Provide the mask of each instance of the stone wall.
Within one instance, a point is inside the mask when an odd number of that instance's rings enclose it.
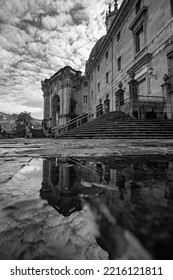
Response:
[[[117,90],[117,86],[120,81],[123,83],[123,88],[125,91],[125,98],[129,97],[129,71],[134,70],[136,75],[135,79],[139,81],[145,78],[146,80],[146,95],[163,96],[163,92],[161,86],[163,83],[163,75],[168,72],[167,54],[173,47],[172,39],[173,33],[173,20],[170,2],[172,1],[166,0],[158,0],[156,6],[156,1],[146,0],[141,1],[141,12],[139,11],[136,15],[135,6],[138,1],[128,1],[124,1],[111,28],[108,32],[106,38],[102,44],[99,54],[95,58],[90,67],[88,73],[90,81],[90,101],[89,108],[96,106],[96,104],[100,98],[104,99],[106,93],[109,93],[110,102],[110,109],[115,111],[115,93]],[[136,53],[135,46],[135,34],[137,31],[139,26],[143,21],[143,29],[141,41],[141,50]],[[153,74],[157,75],[157,79],[149,74],[149,69],[153,67]],[[118,69],[118,60],[121,56],[121,69]],[[109,80],[107,84],[106,80],[106,73],[109,72]],[[98,92],[98,83],[100,83],[100,92]],[[120,31],[120,37],[118,41],[117,35]],[[108,56],[106,60],[106,52],[108,52]],[[92,101],[91,96],[94,96]]]

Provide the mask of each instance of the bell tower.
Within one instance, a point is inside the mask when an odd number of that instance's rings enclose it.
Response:
[[[115,18],[118,11],[118,4],[117,2],[119,1],[115,0],[114,1],[114,9],[115,10],[111,11],[111,3],[109,3],[108,11],[106,11],[106,21],[105,21],[107,33],[114,19]]]

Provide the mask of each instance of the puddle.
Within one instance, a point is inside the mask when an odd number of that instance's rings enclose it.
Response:
[[[74,158],[68,158],[64,164],[56,158],[47,158],[45,159],[33,159],[25,166],[9,181],[1,185],[0,198],[1,213],[0,218],[0,244],[1,250],[0,259],[147,259],[151,258],[158,259],[172,259],[172,253],[171,248],[173,244],[172,238],[173,230],[172,220],[173,214],[173,159],[162,158],[142,159],[129,158],[124,160],[104,159],[99,161],[85,159],[78,161]]]

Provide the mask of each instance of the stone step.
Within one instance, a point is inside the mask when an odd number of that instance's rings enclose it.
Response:
[[[126,134],[155,134],[153,135],[158,134],[169,135],[173,134],[173,131],[145,131],[146,130],[142,131],[119,131],[113,130],[115,131],[86,131],[78,132],[78,136],[80,134],[104,134],[102,135],[107,134],[123,134],[121,135]],[[77,133],[73,132],[69,133],[67,131],[66,135],[69,134],[74,135]]]
[[[92,136],[96,135],[99,136],[97,135],[102,136],[123,136],[123,137],[128,135],[131,136],[135,135],[156,136],[173,136],[173,133],[170,134],[170,133],[165,134],[167,133],[138,133],[134,132],[132,133],[127,133],[129,134],[125,133],[80,133],[76,135],[81,136]],[[73,136],[77,134],[66,134],[63,136],[67,136],[69,135]]]
[[[149,134],[151,135],[145,134],[123,134],[125,135],[119,134],[109,134],[111,135],[104,134],[100,135],[102,134],[88,134],[84,135],[78,134],[80,135],[65,135],[60,138],[68,138],[74,137],[87,138],[96,138],[94,137],[99,138],[132,138],[132,139],[137,137],[138,138],[159,138],[157,139],[162,138],[169,138],[167,139],[171,138],[171,139],[173,138],[173,134],[171,135],[155,134]]]
[[[125,136],[116,136],[118,137],[112,136],[85,136],[87,137],[80,136],[76,136],[78,135],[73,136],[67,135],[69,136],[61,136],[60,140],[61,139],[165,139],[170,140],[168,139],[173,139],[173,136],[145,136],[147,135],[143,136],[141,135],[133,136],[133,137],[129,135],[128,134],[125,138]]]
[[[166,137],[170,138],[168,137],[173,137],[173,134],[169,135],[161,134],[144,134],[138,133],[126,134],[98,134],[100,133],[93,134],[87,133],[89,134],[81,134],[75,135],[77,134],[70,134],[62,136],[64,137],[77,137],[75,136],[79,137],[83,137],[84,138],[89,137],[93,138],[94,137],[98,137],[102,138],[103,137],[107,138],[109,137],[113,137],[117,138],[118,137],[125,138],[129,137],[127,138],[139,137],[137,138],[143,137],[147,138],[150,137],[155,138]]]
[[[84,124],[65,133],[58,138],[81,138],[79,139],[86,138],[92,138],[92,139],[96,138],[100,138],[104,139],[108,138],[115,139],[119,138],[130,139],[130,138],[135,139],[145,138],[145,139],[149,138],[150,139],[154,138],[163,139],[173,139],[173,121],[169,120],[153,120],[133,119],[127,115],[121,112],[109,112],[111,113],[102,116],[94,120]]]
[[[112,122],[106,121],[104,121],[104,122],[100,120],[101,121],[93,121],[95,120],[92,121],[84,124],[81,126],[86,126],[91,124],[92,122],[94,126],[95,125],[104,125],[108,124],[113,125],[113,124],[117,124],[121,125],[119,124],[135,125],[137,124],[138,125],[168,125],[173,126],[173,122],[165,122],[159,121],[161,122],[149,122],[133,121],[119,121],[121,120],[117,121],[117,120]]]
[[[129,128],[107,128],[103,127],[105,128],[97,128],[85,129],[75,130],[68,133],[76,133],[76,132],[80,133],[84,132],[88,133],[89,132],[96,133],[101,132],[105,133],[108,132],[112,132],[116,131],[120,133],[123,132],[127,133],[128,132],[134,131],[135,132],[146,132],[144,131],[149,132],[166,132],[164,133],[169,132],[169,133],[173,132],[173,129],[167,128],[151,128],[153,129],[147,128],[132,128],[134,129],[127,127]]]
[[[94,126],[95,125],[101,125],[99,126],[103,125],[103,126],[108,124],[112,126],[113,125],[123,125],[121,124],[128,125],[143,125],[145,126],[150,125],[150,126],[154,125],[158,126],[157,125],[173,126],[173,123],[169,122],[171,123],[167,122],[136,122],[138,121],[134,122],[135,121],[131,122],[121,121],[111,122],[107,121],[103,122],[99,121],[101,122],[95,122],[94,121],[81,125],[84,127],[89,125],[89,127],[92,122]]]
[[[99,130],[139,130],[137,129],[142,130],[140,129],[145,130],[168,130],[172,131],[173,129],[173,127],[161,126],[156,127],[156,126],[151,127],[149,126],[143,127],[145,126],[132,126],[134,127],[130,126],[93,126],[91,127],[82,127],[73,129],[73,131],[81,131],[94,130],[92,131]]]

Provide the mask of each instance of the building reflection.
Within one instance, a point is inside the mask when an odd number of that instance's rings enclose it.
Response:
[[[124,161],[118,162],[92,162],[83,164],[69,163],[60,163],[57,158],[46,158],[43,162],[43,178],[42,187],[40,193],[42,198],[47,199],[49,203],[61,213],[66,216],[69,216],[72,212],[82,210],[81,197],[89,199],[90,198],[97,197],[109,207],[114,210],[118,217],[120,212],[124,213],[128,212],[127,208],[130,207],[133,209],[132,205],[140,203],[147,205],[151,202],[159,201],[159,204],[164,205],[172,201],[173,197],[172,183],[173,181],[173,162],[157,161],[141,161],[129,163]],[[89,184],[89,187],[81,184],[82,179],[83,181]],[[122,212],[122,207],[125,208]]]
[[[172,215],[173,195],[173,161],[154,160],[152,161],[120,161],[98,162],[96,161],[84,163],[71,161],[63,163],[59,162],[57,158],[46,158],[43,162],[43,178],[42,187],[40,191],[41,198],[46,199],[50,205],[56,209],[60,213],[65,216],[70,216],[73,212],[82,210],[84,202],[87,202],[95,213],[98,213],[98,203],[105,205],[121,227],[128,229],[136,234],[140,240],[145,243],[146,248],[155,252],[155,248],[153,244],[157,243],[162,244],[162,235],[166,231],[173,230],[171,225]]]

